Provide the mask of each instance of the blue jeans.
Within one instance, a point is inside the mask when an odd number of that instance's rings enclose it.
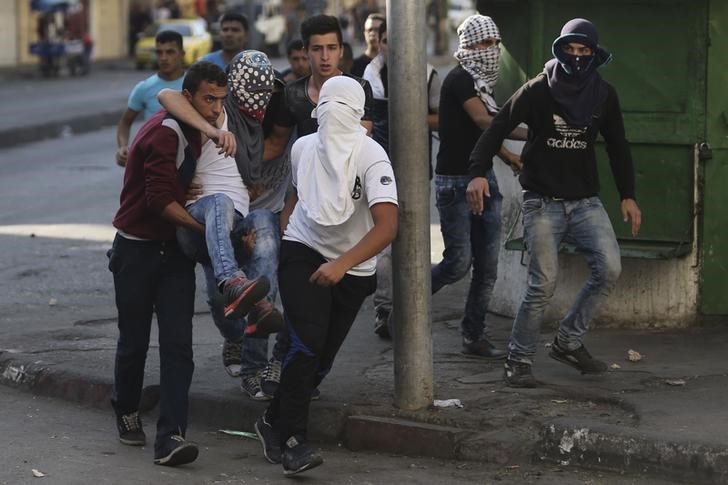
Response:
[[[260,209],[252,211],[245,217],[232,209],[233,226],[227,238],[232,249],[236,268],[240,267],[249,279],[265,275],[271,284],[267,298],[271,303],[275,301],[278,287],[277,272],[280,241],[278,219],[275,214],[267,210]],[[229,341],[237,342],[243,339],[246,322],[242,319],[227,319],[224,315],[224,299],[218,288],[219,279],[209,256],[205,240],[210,232],[206,226],[206,238],[195,232],[187,229],[178,229],[177,238],[184,252],[202,265],[206,276],[208,303],[214,323],[224,338]],[[241,374],[245,376],[253,374],[267,364],[268,338],[246,338],[243,342],[241,361],[242,367]],[[257,232],[252,254],[246,254],[241,243],[241,236],[254,230]],[[225,207],[225,203],[207,204],[215,208]],[[205,197],[188,207],[188,211],[193,205],[209,197]],[[227,218],[228,214],[222,213],[223,218]]]
[[[136,241],[117,235],[109,255],[109,268],[113,273],[119,332],[114,367],[114,388],[111,401],[117,417],[138,411],[141,395],[153,313],[157,315],[160,367],[160,400],[155,447],[157,452],[171,434],[185,434],[188,410],[188,393],[194,369],[192,342],[192,321],[194,310],[195,281],[194,262],[185,256],[174,241]]]
[[[440,225],[445,247],[442,261],[432,269],[432,290],[433,294],[446,285],[454,283],[465,277],[472,265],[472,276],[461,327],[463,337],[473,341],[486,337],[485,326],[485,318],[497,276],[498,257],[500,248],[502,199],[494,172],[490,170],[487,175],[491,196],[485,200],[485,209],[479,217],[470,212],[466,199],[466,189],[471,177],[435,175],[436,203],[440,219]]]
[[[509,345],[509,359],[530,364],[537,347],[544,312],[555,290],[558,268],[558,249],[562,242],[574,244],[579,252],[584,254],[591,274],[566,316],[561,320],[558,333],[559,345],[573,351],[581,345],[590,323],[614,287],[621,272],[621,264],[619,247],[610,221],[599,198],[593,197],[569,201],[551,199],[532,192],[525,192],[523,206],[524,239],[530,258],[526,293],[516,316]]]

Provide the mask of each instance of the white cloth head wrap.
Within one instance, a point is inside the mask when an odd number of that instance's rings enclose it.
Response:
[[[338,225],[349,219],[355,209],[352,194],[355,188],[357,173],[357,159],[367,131],[359,124],[364,113],[365,93],[359,82],[347,76],[337,76],[325,81],[320,91],[318,105],[311,114],[318,119],[319,126],[315,143],[309,145],[311,148],[301,153],[297,171],[297,187],[299,203],[306,216],[321,225],[328,226]]]
[[[472,49],[471,45],[490,39],[502,40],[497,25],[490,17],[481,15],[472,15],[464,20],[457,30],[459,41],[459,47],[454,56],[465,70],[473,77],[476,91],[490,113],[497,113],[499,108],[493,96],[494,88],[498,78],[500,54],[500,45],[496,44],[487,49]]]

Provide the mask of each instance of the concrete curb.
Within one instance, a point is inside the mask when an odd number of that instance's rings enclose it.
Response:
[[[672,436],[640,431],[635,429],[593,422],[561,418],[548,423],[543,427],[537,450],[542,460],[594,469],[644,474],[674,480],[681,480],[691,483],[726,483],[728,479],[728,451],[726,447],[688,441],[682,442],[676,441]]]
[[[351,450],[367,450],[394,454],[506,464],[528,463],[537,460],[606,471],[632,473],[694,483],[725,483],[728,479],[728,448],[689,441],[681,442],[670,436],[644,432],[628,427],[562,418],[544,423],[539,435],[533,430],[510,429],[483,431],[437,425],[416,421],[416,413],[401,414],[391,408],[372,406],[354,406],[338,402],[328,402],[324,399],[316,403],[310,418],[310,436],[315,441],[337,444],[342,443]],[[10,352],[0,352],[0,383],[50,397],[61,398],[89,406],[108,409],[112,390],[112,379],[96,379],[55,368],[51,365],[24,359]],[[268,404],[219,394],[192,392],[190,396],[189,421],[213,427],[252,430],[252,425]],[[155,407],[159,398],[158,386],[147,386],[143,392],[141,410],[148,411]]]
[[[67,119],[27,126],[23,126],[6,130],[0,132],[0,148],[7,148],[42,140],[68,136],[75,134],[95,131],[103,127],[116,125],[123,114],[124,109],[115,109],[92,114],[83,115]]]

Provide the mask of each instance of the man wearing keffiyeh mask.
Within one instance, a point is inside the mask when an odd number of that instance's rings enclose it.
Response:
[[[329,372],[365,298],[374,291],[376,255],[395,238],[397,227],[397,191],[391,164],[383,148],[366,135],[366,130],[359,123],[365,111],[365,91],[357,80],[344,76],[335,76],[323,83],[313,115],[319,122],[317,132],[298,139],[291,148],[292,188],[281,219],[284,231],[279,268],[281,296],[291,343],[285,358],[279,387],[270,406],[254,425],[268,461],[282,464],[285,476],[299,473],[323,464],[322,458],[307,442],[308,415],[312,393]]]
[[[523,189],[523,239],[529,254],[527,289],[514,321],[504,371],[504,380],[510,387],[534,387],[539,385],[532,372],[533,359],[540,339],[544,313],[556,288],[559,246],[564,242],[572,243],[588,264],[590,275],[571,307],[561,321],[549,353],[551,358],[575,368],[583,374],[600,374],[607,371],[607,365],[590,354],[583,343],[590,324],[615,286],[621,270],[620,249],[609,217],[599,197],[599,178],[595,150],[597,135],[602,134],[613,175],[621,200],[623,222],[631,222],[632,236],[636,238],[641,224],[641,213],[635,199],[635,173],[616,90],[599,75],[596,69],[610,61],[611,55],[599,45],[596,26],[586,19],[576,18],[566,23],[552,46],[553,59],[547,62],[543,72],[523,85],[507,102],[478,141],[472,153],[469,171],[471,178],[467,191],[468,203],[475,214],[484,213],[483,194],[488,191],[493,156],[514,126],[525,122],[529,127],[529,137],[523,149],[523,167],[519,180]]]
[[[169,91],[160,92],[160,101],[172,114],[223,142],[225,135],[218,135],[220,131],[234,136],[232,147],[224,146],[219,151],[212,139],[203,146],[203,154],[198,161],[192,181],[199,190],[188,203],[189,211],[197,211],[199,206],[207,206],[207,210],[221,215],[215,220],[228,222],[232,230],[234,251],[230,264],[239,264],[250,275],[265,275],[271,284],[265,298],[248,314],[247,323],[243,318],[225,319],[214,267],[216,262],[197,258],[203,265],[207,279],[208,298],[214,322],[225,339],[223,350],[223,363],[229,375],[242,377],[242,388],[252,399],[261,400],[266,398],[260,388],[257,373],[267,362],[267,339],[244,338],[278,330],[282,321],[281,315],[272,305],[277,293],[277,270],[279,233],[276,214],[267,207],[251,208],[251,187],[257,184],[264,186],[287,185],[291,167],[283,160],[279,166],[262,168],[263,134],[261,122],[272,94],[274,79],[274,71],[266,55],[259,51],[249,50],[240,53],[231,61],[227,78],[228,92],[223,104],[224,110],[214,126],[189,111],[187,105],[177,92]],[[188,233],[179,233],[180,243],[191,252],[205,242]],[[241,242],[241,235],[249,242],[246,246]],[[204,202],[214,200],[214,204]]]
[[[488,128],[498,110],[494,96],[494,87],[498,77],[501,33],[491,18],[483,15],[474,15],[467,18],[458,28],[459,48],[454,54],[459,63],[444,79],[440,95],[439,118],[440,143],[434,180],[437,205],[444,244],[443,260],[432,269],[432,293],[439,291],[443,286],[457,282],[466,276],[472,266],[472,277],[461,326],[463,345],[462,350],[465,354],[488,359],[505,358],[505,352],[494,348],[488,340],[485,319],[496,278],[500,244],[501,222],[500,208],[502,199],[493,169],[488,172],[490,191],[486,199],[488,210],[478,215],[471,214],[466,199],[468,160],[473,147],[484,129]],[[520,162],[518,156],[501,148],[500,157],[516,170]],[[525,139],[526,131],[517,127],[512,134],[512,138]]]
[[[501,48],[500,44],[501,38],[499,30],[495,23],[490,17],[481,15],[474,15],[469,17],[458,27],[457,31],[459,42],[459,49],[453,54],[459,63],[473,78],[477,94],[486,106],[489,112],[496,113],[499,109],[494,97],[494,87],[498,79]]]

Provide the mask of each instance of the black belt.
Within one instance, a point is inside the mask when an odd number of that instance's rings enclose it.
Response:
[[[559,202],[571,200],[560,197],[545,196],[533,191],[527,190],[523,190],[523,201],[541,199],[547,201],[555,201]]]

